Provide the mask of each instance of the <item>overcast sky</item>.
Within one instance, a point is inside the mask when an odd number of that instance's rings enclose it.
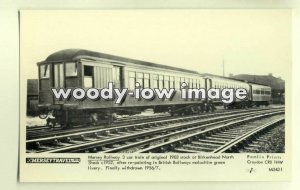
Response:
[[[265,75],[272,73],[285,79],[289,76],[291,67],[291,10],[137,10],[116,10],[114,11],[29,11],[21,12],[21,58],[22,70],[26,78],[37,78],[37,70],[36,63],[45,60],[47,56],[56,51],[68,48],[79,48],[111,54],[194,70],[203,73],[208,73],[222,75],[222,59],[225,63],[225,73],[227,77],[229,73],[238,74],[254,74]]]

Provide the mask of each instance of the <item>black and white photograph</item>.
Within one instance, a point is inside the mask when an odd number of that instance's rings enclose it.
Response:
[[[238,164],[239,155],[246,158],[245,164],[266,164],[266,160],[273,164],[287,164],[284,159],[289,145],[286,107],[289,103],[289,92],[292,55],[291,46],[291,12],[287,10],[150,10],[54,11],[27,11],[20,12],[20,51],[21,60],[20,67],[21,97],[20,150],[26,165],[34,166],[38,163],[68,162],[72,164],[82,162],[84,156],[89,162],[87,170],[126,170],[118,165],[122,158],[131,159],[130,155],[138,155],[140,159],[150,158],[159,160],[159,165],[143,166],[129,164],[130,170],[163,170],[160,165],[183,165],[187,163],[183,155],[194,159],[191,164],[206,164],[209,170],[210,162],[202,159],[226,160],[233,159]],[[99,160],[109,161],[112,165],[97,166]],[[71,160],[58,161],[51,159],[54,155],[55,159],[66,157]],[[274,167],[264,172],[279,171],[281,167]],[[178,158],[183,160],[178,162],[170,160]],[[214,161],[213,166],[222,163]],[[252,172],[252,165],[248,171]]]

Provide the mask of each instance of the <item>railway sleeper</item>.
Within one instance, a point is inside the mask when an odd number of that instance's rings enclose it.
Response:
[[[257,152],[260,150],[256,148],[258,147],[244,147],[244,151],[245,150],[252,152]]]
[[[233,139],[237,137],[235,136],[223,134],[222,133],[220,134],[215,134],[210,136],[213,137],[219,137],[227,139]]]
[[[197,151],[184,149],[182,148],[177,148],[173,150],[180,153],[200,153]]]
[[[213,151],[213,148],[204,147],[196,146],[190,145],[192,144],[188,144],[183,146],[184,149],[188,149],[189,151],[189,149],[199,152],[209,152]]]
[[[223,132],[221,133],[227,135],[232,135],[239,136],[241,134],[239,133],[235,133],[228,131]]]
[[[208,139],[200,139],[197,141],[207,143],[211,143],[216,144],[223,145],[227,142],[212,140]]]
[[[195,145],[206,146],[211,147],[215,147],[215,148],[220,146],[220,145],[208,143],[199,142],[197,141],[193,141],[192,144]]]
[[[216,137],[208,136],[210,137],[206,137],[206,139],[213,140],[221,141],[225,142],[230,141],[230,139],[221,137]]]

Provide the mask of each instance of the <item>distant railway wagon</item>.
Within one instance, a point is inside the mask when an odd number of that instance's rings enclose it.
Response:
[[[249,83],[250,89],[250,93],[251,95],[250,100],[251,98],[251,103],[257,106],[262,105],[269,105],[271,98],[271,87],[264,85],[257,84],[251,83]]]
[[[251,100],[250,98],[251,96],[250,87],[245,81],[218,76],[208,76],[207,79],[208,87],[211,88],[215,88],[223,90],[224,89],[235,89],[233,90],[241,89],[245,89],[247,92],[247,99],[242,101],[243,100],[235,99],[235,101],[229,104],[224,104],[225,109],[226,108],[231,108],[238,107],[242,108],[243,107],[248,107]],[[220,100],[216,101],[217,100],[213,101],[218,104],[223,104]]]
[[[223,89],[227,88],[236,90],[239,89],[246,89],[247,93],[247,101],[243,100],[236,99],[233,103],[225,105],[225,107],[238,107],[242,108],[247,107],[265,105],[269,105],[271,98],[271,87],[265,85],[247,82],[242,80],[234,79],[225,77],[217,76],[211,76],[207,77],[207,81],[209,88],[216,88]],[[214,102],[220,103],[220,101],[216,101]]]
[[[214,105],[218,102],[205,99],[182,100],[180,92],[181,85],[184,81],[190,88],[203,88],[207,89],[215,87],[220,88],[230,87],[235,88],[243,87],[250,93],[252,88],[259,88],[259,86],[254,84],[251,85],[245,82],[233,79],[206,76],[194,71],[127,58],[80,49],[67,49],[52,54],[44,61],[38,63],[39,73],[39,110],[41,118],[46,118],[47,114],[51,111],[56,120],[63,125],[85,121],[96,123],[101,120],[107,119],[111,123],[115,114],[131,114],[138,113],[148,108],[152,108],[156,112],[170,112],[172,115],[177,114],[188,114],[215,110]],[[113,82],[115,88],[134,90],[137,81],[140,85],[140,88],[167,88],[176,88],[176,93],[172,100],[165,100],[155,99],[151,101],[147,100],[138,100],[128,95],[122,104],[116,104],[112,101],[95,101],[88,99],[77,101],[71,98],[68,100],[57,100],[51,92],[51,88],[81,88],[85,89],[94,88],[101,89],[107,87],[108,82]],[[267,101],[267,99],[259,99],[258,95],[251,94],[250,97],[257,101]]]

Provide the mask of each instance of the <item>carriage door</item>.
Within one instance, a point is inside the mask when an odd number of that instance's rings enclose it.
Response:
[[[58,63],[60,64],[54,64],[54,71],[53,80],[54,88],[58,89],[60,88],[64,88],[64,67],[63,63]],[[54,97],[53,96],[54,100],[54,104],[59,104],[63,103],[63,100],[58,100]]]
[[[113,80],[114,88],[119,88],[120,90],[123,86],[123,81],[122,76],[123,68],[119,66],[113,66]]]

